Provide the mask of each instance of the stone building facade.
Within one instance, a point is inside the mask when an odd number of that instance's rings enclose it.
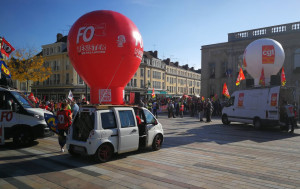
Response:
[[[235,84],[238,74],[239,68],[242,67],[243,57],[244,51],[248,45],[256,39],[265,38],[273,39],[279,42],[282,46],[285,53],[284,68],[286,76],[286,85],[291,86],[296,88],[296,94],[295,92],[296,101],[299,105],[300,99],[300,22],[279,25],[232,33],[228,33],[228,42],[208,45],[202,46],[202,61],[201,66],[202,70],[201,79],[201,96],[210,97],[216,94],[222,98],[222,89],[225,82],[227,84],[230,94],[237,90],[243,89],[247,88],[246,84],[249,79],[254,79],[245,71],[246,81],[242,81],[240,86],[236,86]],[[276,75],[280,80],[281,71]]]
[[[125,100],[129,102],[130,92],[139,93],[141,99],[151,99],[152,90],[154,89],[157,97],[177,96],[181,96],[184,94],[200,96],[200,81],[201,75],[200,70],[194,70],[194,68],[189,68],[188,65],[183,66],[179,66],[178,62],[174,63],[170,62],[170,59],[162,60],[158,58],[158,51],[149,51],[144,52],[142,60],[138,69],[132,79],[125,87]],[[67,37],[57,33],[57,38],[56,42],[42,46],[42,54],[45,60],[45,65],[52,67],[52,74],[49,79],[43,82],[34,82],[31,86],[31,91],[40,99],[59,100],[66,99],[71,90],[75,99],[82,99],[85,95],[89,100],[89,89],[87,86],[77,73],[70,62],[67,51]]]

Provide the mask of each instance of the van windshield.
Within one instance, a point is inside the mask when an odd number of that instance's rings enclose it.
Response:
[[[14,91],[11,91],[11,92],[13,95],[21,105],[25,108],[34,108],[33,104],[30,102],[24,94]]]

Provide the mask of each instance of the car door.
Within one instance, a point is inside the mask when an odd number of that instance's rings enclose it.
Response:
[[[136,120],[135,115],[133,108],[114,108],[117,119],[118,125],[118,130],[119,136],[118,134],[119,141],[119,145],[118,153],[122,153],[136,150],[138,149],[139,141],[139,134]]]

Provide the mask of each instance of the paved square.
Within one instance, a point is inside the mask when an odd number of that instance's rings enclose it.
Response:
[[[87,157],[72,158],[67,152],[61,154],[56,136],[40,139],[30,147],[14,149],[9,142],[0,148],[0,188],[20,188],[24,189],[31,188],[124,188],[242,188],[300,188],[300,134],[299,129],[295,129],[295,135],[280,131],[279,128],[268,128],[261,130],[255,130],[251,125],[233,124],[228,126],[222,125],[220,119],[213,119],[212,123],[199,122],[197,118],[189,117],[168,119],[166,115],[159,115],[159,121],[164,125],[165,139],[162,149],[154,152],[149,149],[115,156],[113,160],[107,163],[97,164]]]

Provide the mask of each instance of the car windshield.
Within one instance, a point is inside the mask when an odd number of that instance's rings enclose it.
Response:
[[[33,104],[30,102],[24,94],[14,91],[11,91],[11,92],[13,95],[21,105],[25,108],[34,108]]]

